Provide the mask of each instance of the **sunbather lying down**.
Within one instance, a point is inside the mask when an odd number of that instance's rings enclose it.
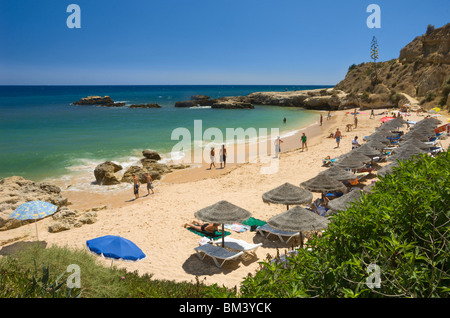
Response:
[[[337,157],[333,158],[332,158],[329,156],[325,157],[323,160],[323,164],[326,165],[336,161]]]
[[[194,220],[190,223],[187,223],[183,226],[186,228],[190,228],[200,232],[206,232],[214,234],[216,231],[220,231],[219,226],[219,224],[215,223],[202,223]]]

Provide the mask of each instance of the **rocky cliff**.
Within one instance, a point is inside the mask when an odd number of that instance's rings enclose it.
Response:
[[[450,23],[440,28],[428,27],[426,34],[417,37],[400,51],[399,58],[388,61],[373,63],[364,63],[350,66],[346,77],[333,88],[291,92],[262,92],[254,93],[244,97],[237,97],[238,101],[252,104],[288,106],[322,110],[335,110],[353,108],[362,108],[360,109],[398,107],[417,99],[425,109],[437,106],[450,108],[450,39]],[[375,72],[377,81],[373,81]],[[230,102],[234,97],[227,97]]]
[[[425,34],[416,38],[400,50],[399,58],[388,61],[375,63],[364,63],[350,66],[345,79],[336,85],[335,89],[341,90],[349,94],[357,94],[367,104],[371,104],[376,99],[390,100],[392,105],[398,103],[402,92],[417,99],[426,108],[438,106],[444,107],[447,103],[448,96],[450,92],[450,23],[440,28],[429,26]],[[374,84],[372,80],[375,71],[379,82]]]

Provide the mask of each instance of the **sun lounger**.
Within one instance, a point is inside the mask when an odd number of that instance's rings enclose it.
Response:
[[[243,252],[233,252],[221,247],[216,246],[211,244],[204,244],[193,249],[196,251],[198,257],[202,260],[206,257],[206,255],[210,256],[214,261],[217,267],[221,268],[225,261],[236,259],[245,253]]]
[[[262,243],[254,244],[252,244],[242,240],[236,239],[229,237],[225,237],[224,242],[225,247],[236,251],[241,251],[245,253],[252,253],[254,254],[258,248],[262,245]],[[214,244],[218,245],[218,246],[222,244],[222,239],[219,239],[214,242]]]
[[[291,239],[294,237],[298,236],[301,232],[283,231],[275,229],[266,223],[265,225],[258,227],[257,231],[262,235],[267,238],[270,234],[276,235],[281,241],[287,243]],[[282,239],[285,235],[289,238],[286,240]]]

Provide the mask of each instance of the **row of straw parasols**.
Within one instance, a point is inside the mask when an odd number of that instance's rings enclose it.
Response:
[[[356,175],[344,169],[359,169],[379,155],[381,150],[391,142],[388,138],[395,135],[392,131],[402,126],[406,122],[401,118],[396,118],[384,124],[374,133],[367,138],[368,142],[362,146],[340,157],[335,165],[320,173],[315,177],[301,183],[299,187],[289,183],[285,183],[261,195],[264,203],[285,204],[288,210],[270,218],[267,223],[274,228],[285,231],[293,231],[302,233],[306,231],[326,229],[330,221],[325,217],[320,216],[300,206],[312,203],[313,192],[323,193],[334,191],[346,192],[346,187],[341,181],[354,179]],[[395,162],[381,169],[378,174],[387,174],[398,164],[398,160],[409,159],[412,155],[420,153],[429,147],[425,142],[432,133],[439,122],[432,118],[423,120],[401,138],[401,145],[390,158]],[[252,216],[250,212],[227,201],[222,200],[195,213],[195,217],[203,221],[222,224],[222,233],[224,233],[224,224],[243,222]],[[344,210],[353,202],[360,198],[363,191],[359,190],[354,190],[336,199],[330,201],[328,205],[333,211]],[[364,188],[364,192],[370,192],[374,184]],[[224,247],[224,235],[222,235],[222,247]]]

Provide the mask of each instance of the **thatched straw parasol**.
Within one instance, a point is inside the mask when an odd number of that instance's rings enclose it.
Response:
[[[265,203],[286,204],[288,210],[290,205],[297,205],[304,204],[312,202],[313,194],[309,191],[303,188],[298,187],[289,183],[285,183],[278,187],[263,194],[262,198]]]
[[[299,206],[296,206],[282,213],[272,217],[266,222],[272,227],[279,230],[286,231],[300,232],[301,234],[300,242],[303,246],[303,231],[310,231],[319,230],[327,228],[330,221],[325,217],[320,216],[314,212],[305,209]]]
[[[347,156],[341,159],[340,159],[333,164],[333,166],[336,166],[345,169],[360,169],[364,167],[364,162],[360,160],[355,157],[349,157]]]
[[[425,118],[418,122],[419,123],[431,123],[437,125],[441,124],[443,122],[439,120],[438,119],[433,117],[428,117],[430,118]]]
[[[386,136],[381,135],[381,134],[374,133],[364,138],[365,140],[370,141],[375,141],[380,142],[385,144],[389,144],[390,142],[391,141],[387,139]]]
[[[355,150],[352,150],[347,153],[342,155],[341,158],[342,159],[348,158],[352,158],[356,160],[358,160],[362,162],[370,162],[371,160],[371,158],[369,156],[365,155],[362,153]]]
[[[387,158],[387,160],[391,161],[400,160],[400,161],[404,160],[408,160],[417,155],[421,153],[422,153],[422,151],[418,153],[413,151],[401,151]]]
[[[392,151],[395,155],[396,154],[403,152],[407,152],[411,153],[416,154],[424,152],[423,150],[410,143],[408,144],[404,144],[397,148]]]
[[[319,175],[322,174],[326,175],[330,177],[339,181],[352,180],[353,180],[357,177],[354,173],[347,171],[337,166],[333,166],[319,173]]]
[[[376,183],[372,183],[368,185],[363,188],[363,191],[366,193],[371,193],[373,191],[373,187],[374,187]]]
[[[372,140],[363,145],[366,145],[370,146],[370,147],[378,150],[382,150],[388,146],[382,142],[376,140]]]
[[[417,131],[413,131],[403,135],[400,138],[401,141],[405,141],[411,138],[413,138],[423,142],[427,142],[429,141],[429,137]]]
[[[231,203],[227,201],[222,200],[212,205],[207,207],[200,210],[195,213],[195,217],[203,221],[213,223],[222,224],[222,247],[224,247],[224,224],[228,224],[232,223],[241,222],[248,219],[251,215],[250,212]]]
[[[400,148],[404,146],[411,145],[412,145],[420,149],[428,149],[432,146],[412,137],[400,143]]]
[[[368,144],[364,144],[352,151],[355,151],[368,157],[375,157],[380,155],[380,151],[373,148],[369,145]]]
[[[300,185],[306,189],[313,192],[319,192],[340,191],[345,192],[346,188],[343,183],[335,179],[324,174],[318,174],[317,176],[301,183]]]
[[[377,172],[377,176],[381,176],[383,177],[387,175],[388,174],[392,173],[394,167],[400,166],[399,165],[398,161],[395,161],[390,164],[385,166],[379,170]]]
[[[355,189],[344,195],[338,198],[329,201],[327,206],[331,209],[335,211],[345,211],[351,203],[357,201],[360,197],[362,193],[363,192],[359,189]]]

